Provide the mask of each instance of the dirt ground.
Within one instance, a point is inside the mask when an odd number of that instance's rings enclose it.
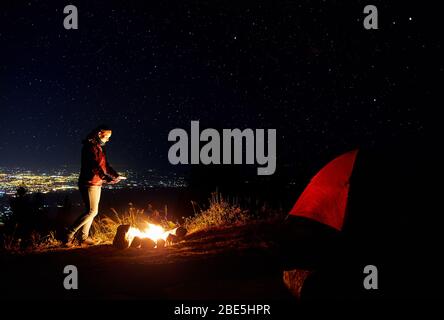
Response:
[[[91,247],[60,248],[24,254],[2,254],[0,269],[2,280],[0,295],[2,299],[131,299],[180,300],[277,300],[291,301],[292,297],[284,286],[278,261],[273,249],[273,243],[267,240],[271,233],[272,225],[265,223],[202,232],[189,235],[185,241],[162,249],[138,249],[130,248],[123,250],[116,249],[109,244],[104,244]],[[65,265],[75,265],[78,270],[78,290],[66,290],[62,284],[66,276],[63,272]]]

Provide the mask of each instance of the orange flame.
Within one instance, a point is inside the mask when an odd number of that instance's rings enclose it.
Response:
[[[147,223],[147,227],[142,231],[139,229],[132,227],[131,226],[128,232],[128,239],[130,243],[131,243],[134,238],[134,237],[138,237],[142,239],[144,238],[148,238],[152,240],[157,243],[158,239],[166,240],[169,234],[174,234],[177,228],[167,231],[164,230],[164,228],[158,225]]]

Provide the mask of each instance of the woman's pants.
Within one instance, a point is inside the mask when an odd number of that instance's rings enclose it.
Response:
[[[82,186],[78,188],[81,193],[82,198],[85,205],[85,210],[83,214],[75,221],[71,227],[68,232],[68,239],[70,239],[74,236],[77,231],[79,231],[79,236],[80,240],[87,240],[91,226],[95,216],[98,214],[98,210],[101,192],[101,186]]]

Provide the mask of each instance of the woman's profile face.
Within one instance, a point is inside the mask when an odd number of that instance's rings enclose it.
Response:
[[[112,131],[110,130],[103,130],[98,133],[98,136],[102,143],[104,143],[108,142],[112,134]]]

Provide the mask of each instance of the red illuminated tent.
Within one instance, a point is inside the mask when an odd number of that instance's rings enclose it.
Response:
[[[444,239],[444,216],[439,209],[443,207],[442,188],[434,187],[443,181],[442,159],[440,152],[434,152],[436,145],[422,140],[420,144],[410,139],[406,140],[396,138],[376,146],[364,146],[341,155],[329,162],[313,177],[297,200],[283,224],[280,242],[282,269],[288,271],[305,270],[315,271],[307,278],[302,289],[302,296],[328,298],[334,297],[361,298],[376,298],[371,290],[362,290],[363,266],[370,263],[385,271],[386,281],[379,297],[411,298],[417,295],[428,297],[442,297],[442,286],[444,282],[442,271],[444,267],[439,255]],[[411,275],[412,270],[427,270],[427,272],[414,273],[417,281],[404,282]],[[301,278],[294,277],[299,283]]]
[[[329,226],[340,231],[342,230],[347,204],[349,189],[349,182],[353,169],[358,150],[357,149],[346,153],[336,158],[323,167],[311,180],[293,207],[289,214],[295,216],[300,216],[314,220]]]

